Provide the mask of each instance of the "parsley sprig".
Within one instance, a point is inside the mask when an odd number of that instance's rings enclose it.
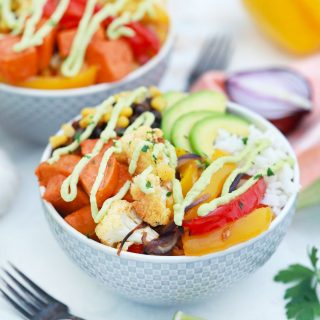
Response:
[[[286,269],[281,271],[275,276],[274,281],[293,285],[285,291],[284,299],[287,300],[286,309],[286,314],[288,319],[305,320],[312,320],[319,316],[320,316],[320,305],[319,298],[317,295],[317,288],[320,284],[320,266],[318,266],[319,259],[318,254],[318,249],[313,246],[308,254],[311,264],[311,268],[300,264],[295,264],[291,265]]]

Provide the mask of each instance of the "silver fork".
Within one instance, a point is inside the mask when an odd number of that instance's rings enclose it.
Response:
[[[230,37],[226,35],[214,35],[205,41],[199,54],[194,66],[189,75],[187,81],[187,89],[189,89],[192,83],[196,80],[205,72],[211,70],[225,70],[229,63],[232,57],[233,53],[233,47],[232,42]]]
[[[86,320],[84,319],[70,314],[68,306],[57,300],[43,290],[14,265],[10,263],[12,268],[11,272],[3,268],[3,270],[6,275],[7,280],[0,276],[4,286],[0,288],[0,292],[6,301],[14,307],[25,319],[32,320],[60,320],[64,319],[69,320]]]

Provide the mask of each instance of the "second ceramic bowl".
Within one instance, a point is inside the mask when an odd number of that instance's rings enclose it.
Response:
[[[171,27],[168,37],[161,50],[152,60],[132,73],[124,79],[110,84],[99,84],[84,88],[65,90],[40,90],[20,88],[0,83],[0,126],[4,129],[18,138],[45,145],[48,141],[48,137],[56,132],[62,124],[79,114],[82,108],[86,106],[94,106],[98,104],[107,97],[117,92],[133,89],[140,86],[145,86],[158,85],[167,67],[172,49],[173,45],[173,33]]]

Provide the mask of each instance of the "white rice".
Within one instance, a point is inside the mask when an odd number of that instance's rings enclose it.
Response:
[[[274,213],[278,215],[286,204],[291,195],[297,192],[299,188],[298,182],[294,180],[294,170],[289,165],[285,165],[282,170],[281,170],[273,176],[267,177],[264,178],[267,184],[267,188],[265,196],[262,203],[271,207]],[[255,158],[254,165],[246,173],[252,176],[264,170],[285,158],[289,155],[285,146],[271,130],[264,132],[253,125],[251,125],[249,129],[249,137],[248,135],[247,145],[251,144],[255,141],[262,138],[267,138],[272,141],[272,145],[264,150]],[[242,151],[246,146],[244,143],[242,138],[227,131],[220,128],[214,147],[228,152],[232,154],[236,154]]]

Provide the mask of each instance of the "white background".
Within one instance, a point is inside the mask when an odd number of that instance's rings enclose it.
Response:
[[[167,308],[146,306],[131,302],[122,298],[102,287],[86,275],[66,257],[53,238],[49,230],[40,206],[37,185],[33,172],[39,160],[42,149],[38,146],[28,145],[5,134],[0,132],[0,146],[9,152],[19,172],[20,181],[12,210],[0,220],[0,266],[5,267],[8,260],[13,262],[45,288],[48,292],[70,305],[73,312],[89,320],[109,319],[114,320],[140,319],[169,320],[177,309],[203,317],[209,320],[236,319],[256,320],[285,319],[283,298],[284,287],[273,282],[273,277],[278,270],[294,262],[307,262],[305,251],[308,245],[320,245],[320,214],[318,208],[297,213],[288,234],[270,261],[252,276],[236,284],[230,289],[199,304],[179,305]],[[260,35],[243,9],[240,1],[232,0],[172,0],[177,38],[176,51],[173,57],[170,69],[162,84],[163,89],[179,89],[183,87],[183,80],[194,60],[202,41],[207,36],[216,32],[229,32],[234,36],[236,51],[230,70],[251,67],[290,63],[294,58],[286,55],[273,46]],[[0,297],[0,320],[20,319]],[[6,187],[0,181],[0,188]]]

